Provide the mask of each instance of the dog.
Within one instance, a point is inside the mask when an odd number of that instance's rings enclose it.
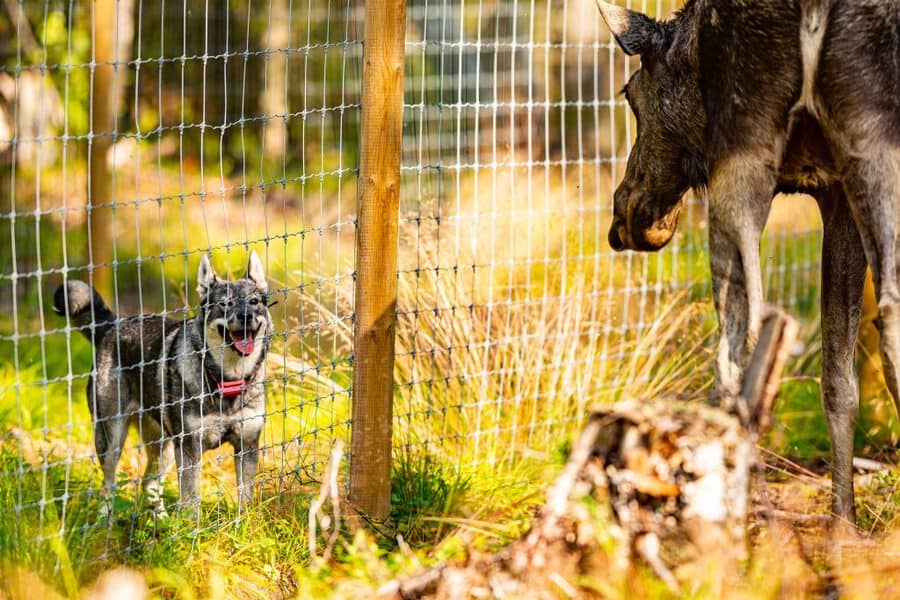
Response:
[[[180,507],[197,509],[200,501],[200,466],[203,452],[227,442],[233,445],[239,504],[243,506],[252,496],[252,483],[258,470],[259,442],[265,419],[265,361],[273,329],[268,300],[268,285],[262,264],[256,252],[250,252],[245,278],[226,282],[216,274],[207,255],[202,256],[197,278],[200,305],[196,317],[180,321],[153,314],[119,318],[107,305],[98,292],[82,281],[72,280],[61,285],[54,294],[54,310],[85,335],[94,347],[94,366],[87,385],[87,399],[93,422],[95,449],[103,473],[104,513],[108,515],[115,486],[116,469],[130,425],[137,425],[148,459],[142,488],[147,502],[158,517],[168,516],[162,498],[162,481],[173,464],[177,465]]]

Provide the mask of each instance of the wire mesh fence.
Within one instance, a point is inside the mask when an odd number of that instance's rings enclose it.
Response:
[[[251,249],[263,258],[274,325],[262,380],[267,394],[256,501],[301,502],[321,477],[332,441],[350,437],[354,273],[363,37],[361,3],[333,0],[110,1],[106,13],[74,0],[4,1],[0,13],[0,186],[4,202],[0,232],[0,326],[3,500],[0,521],[16,533],[5,554],[27,551],[17,545],[64,542],[74,560],[95,561],[128,553],[143,544],[149,505],[140,490],[149,447],[132,434],[118,463],[114,495],[104,494],[95,444],[96,394],[84,394],[94,363],[104,358],[73,323],[51,312],[53,290],[64,280],[95,283],[116,315],[155,314],[182,321],[207,313],[195,290],[203,254],[223,277],[241,279]],[[627,370],[640,379],[635,358],[654,352],[660,324],[672,319],[671,296],[684,302],[709,296],[703,201],[689,200],[676,240],[659,255],[613,254],[606,242],[613,194],[636,128],[620,90],[636,66],[611,44],[592,1],[413,0],[408,3],[400,223],[394,425],[395,452],[429,454],[465,468],[494,467],[557,446],[593,403],[615,397]],[[814,313],[819,240],[815,210],[799,197],[778,200],[763,248],[768,297],[796,313]],[[178,517],[189,524],[170,533],[187,538],[240,518],[231,448],[222,447],[202,453],[200,515]],[[168,368],[186,352],[146,349],[140,370]],[[634,7],[662,17],[675,7],[668,2],[641,2]],[[94,100],[110,101],[113,126],[102,127]],[[176,504],[179,484],[172,475],[162,488],[165,505]],[[202,393],[220,403],[223,398],[195,372]],[[117,361],[131,344],[114,329]],[[106,38],[111,58],[97,57],[98,38]]]

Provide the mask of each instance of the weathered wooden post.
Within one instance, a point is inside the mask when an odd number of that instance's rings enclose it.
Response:
[[[359,186],[357,220],[353,401],[350,476],[350,500],[360,510],[373,520],[386,520],[390,511],[390,491],[394,342],[396,326],[398,220],[403,97],[403,73],[406,9],[406,0],[367,0],[365,4]]]

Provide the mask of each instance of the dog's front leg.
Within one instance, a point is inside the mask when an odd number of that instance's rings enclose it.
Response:
[[[255,437],[249,436],[245,439],[241,440],[235,450],[234,456],[236,477],[238,489],[238,498],[240,506],[244,506],[253,498],[253,483],[258,469],[259,451],[259,434]]]
[[[185,433],[176,441],[175,456],[177,465],[179,488],[179,508],[196,511],[199,507],[200,499],[199,489],[200,485],[200,468],[202,457],[202,448],[200,435],[196,433]]]
[[[716,358],[716,389],[721,403],[730,408],[740,391],[744,369],[757,341],[762,318],[763,296],[759,249],[761,236],[773,197],[775,182],[774,173],[760,160],[742,157],[725,161],[713,173],[710,187],[709,210],[709,239],[712,283],[715,305],[720,327]]]

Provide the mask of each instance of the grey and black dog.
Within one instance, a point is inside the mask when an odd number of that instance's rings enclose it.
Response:
[[[259,441],[265,418],[264,364],[273,327],[268,307],[268,286],[261,260],[251,251],[245,278],[231,282],[220,279],[204,254],[198,271],[199,310],[195,318],[177,322],[157,314],[118,318],[95,290],[82,281],[70,281],[55,290],[54,310],[82,332],[95,346],[95,363],[87,388],[87,398],[93,421],[95,447],[103,473],[103,485],[108,500],[114,491],[116,471],[130,424],[136,425],[148,454],[143,486],[147,502],[160,517],[167,513],[161,496],[163,479],[173,463],[177,465],[180,505],[194,508],[199,502],[200,465],[203,452],[229,442],[234,448],[239,501],[243,505],[252,495],[252,482],[258,469]],[[109,502],[103,502],[104,514],[109,511]]]
[[[773,197],[778,192],[809,193],[819,204],[823,220],[822,295],[823,402],[832,439],[833,513],[848,522],[855,519],[852,472],[853,430],[859,407],[854,355],[866,266],[871,268],[877,292],[884,375],[896,405],[900,406],[900,140],[900,0],[688,0],[674,18],[665,22],[598,0],[601,14],[625,53],[640,55],[642,66],[629,80],[624,93],[638,120],[637,138],[622,182],[616,192],[609,241],[614,250],[658,250],[673,237],[684,193],[690,188],[709,191],[709,240],[714,296],[721,332],[716,359],[718,387],[724,397],[734,396],[740,388],[743,369],[759,335],[763,305],[759,244]]]

